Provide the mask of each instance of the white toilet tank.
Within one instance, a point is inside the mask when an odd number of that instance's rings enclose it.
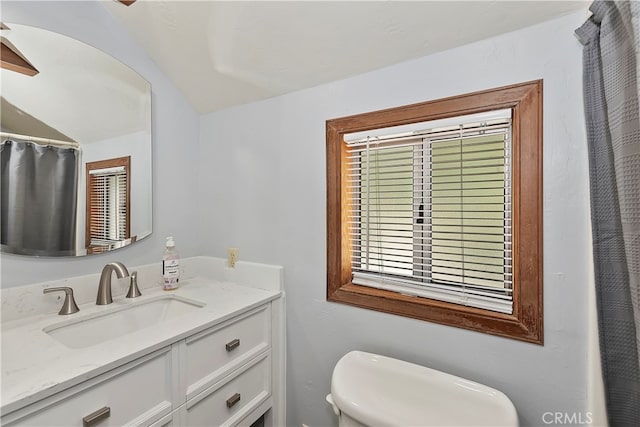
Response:
[[[352,351],[341,358],[335,366],[332,377],[331,394],[327,396],[327,401],[332,404],[334,411],[339,418],[339,427],[373,426],[518,426],[518,418],[514,405],[504,393],[484,385],[422,366],[374,354],[357,351]]]

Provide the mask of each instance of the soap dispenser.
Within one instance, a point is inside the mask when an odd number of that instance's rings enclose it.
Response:
[[[174,290],[178,288],[179,278],[179,270],[180,264],[179,255],[177,251],[173,237],[167,237],[165,251],[162,259],[163,281],[163,290]]]

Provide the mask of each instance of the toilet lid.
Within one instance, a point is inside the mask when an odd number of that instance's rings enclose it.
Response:
[[[427,425],[448,426],[472,425],[477,426],[513,426],[518,424],[517,413],[511,401],[502,392],[478,383],[422,366],[375,354],[357,351],[353,351],[342,357],[335,366],[332,377],[331,394],[336,406],[343,412],[363,424],[373,426],[423,426]]]

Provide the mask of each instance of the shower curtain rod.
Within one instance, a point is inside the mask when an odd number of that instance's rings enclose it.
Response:
[[[65,147],[76,148],[76,149],[80,147],[80,144],[76,142],[66,141],[36,137],[24,135],[10,133],[4,132],[0,132],[0,136],[3,138],[13,138],[42,145],[43,144]]]

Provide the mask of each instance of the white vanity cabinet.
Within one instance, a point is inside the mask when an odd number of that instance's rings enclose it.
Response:
[[[169,346],[146,355],[115,369],[2,417],[2,426],[10,426],[150,426],[157,427],[239,425],[249,425],[273,406],[272,389],[272,303],[270,302],[214,326],[175,342]]]

